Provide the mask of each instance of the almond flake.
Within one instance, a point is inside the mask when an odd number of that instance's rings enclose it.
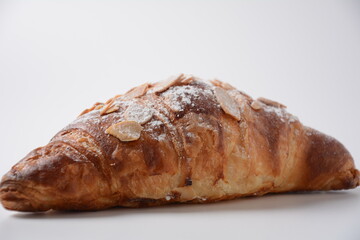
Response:
[[[115,98],[112,98],[111,101],[108,102],[100,112],[100,114],[101,116],[107,114],[117,111],[119,108],[119,106],[113,104],[115,100]]]
[[[217,79],[212,79],[214,80],[210,80],[210,81],[214,86],[223,88],[223,89],[227,90],[231,90],[236,89],[233,86],[225,82],[223,82]]]
[[[182,80],[184,73],[183,75],[182,73],[177,75],[169,77],[169,78],[163,81],[156,83],[153,89],[152,88],[152,92],[156,93],[160,93],[165,91],[169,88]]]
[[[251,103],[251,108],[252,108],[257,111],[258,109],[259,111],[262,107],[260,102],[256,100]]]
[[[105,102],[106,106],[105,107],[109,106],[110,105],[114,102],[114,98],[112,98],[110,99]]]
[[[114,97],[109,99],[104,103],[107,104],[115,102],[114,101]]]
[[[92,111],[94,109],[89,108],[91,109],[86,109],[81,112],[78,116],[79,117],[87,113]]]
[[[279,108],[286,108],[286,106],[278,102],[268,99],[261,97],[257,99],[259,101],[269,106],[271,106]]]
[[[87,109],[86,109],[82,112],[81,112],[79,116],[81,116],[85,114],[94,110],[95,108],[96,110],[100,108],[105,104],[101,103],[98,102],[94,104],[91,108]]]
[[[119,106],[115,105],[114,105],[110,107],[105,111],[105,114],[108,114],[119,110]]]
[[[188,84],[195,80],[195,78],[191,75],[187,75],[183,74],[183,76],[182,76],[180,81],[182,85],[183,84]]]
[[[226,90],[223,89],[218,87],[215,87],[214,92],[217,99],[221,107],[224,111],[226,113],[230,115],[236,119],[236,120],[240,120],[240,111],[237,104],[226,91]]]
[[[93,106],[93,107],[102,106],[104,105],[104,103],[98,102],[96,102]]]
[[[242,91],[237,90],[239,91],[238,92],[247,98],[247,99],[252,100],[251,96],[246,93]]]
[[[128,142],[129,141],[134,141],[139,139],[141,134],[142,128],[140,124],[134,121],[122,121],[111,126],[105,131],[106,133],[111,135],[117,138],[122,141]]]
[[[143,84],[134,88],[133,88],[130,90],[125,94],[127,98],[135,98],[143,96],[145,93],[146,95],[147,89],[148,89],[150,85],[149,83],[144,83],[146,84]]]
[[[133,104],[128,107],[124,114],[124,116],[126,120],[130,120],[138,122],[139,124],[143,124],[149,121],[152,117],[154,113],[155,112],[151,109],[139,104]]]
[[[100,104],[102,105],[98,105],[93,109],[97,110],[101,109],[104,105],[105,104]]]

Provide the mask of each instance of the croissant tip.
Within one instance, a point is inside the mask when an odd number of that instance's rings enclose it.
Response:
[[[359,186],[360,186],[360,174],[359,170],[355,169],[354,170],[354,174],[355,184],[355,188]]]
[[[29,196],[26,192],[26,188],[19,184],[13,181],[2,181],[0,184],[0,201],[5,209],[26,212],[32,212],[45,211],[47,210],[45,206],[39,208],[38,204],[35,204],[35,199],[29,197]]]
[[[21,211],[24,207],[25,205],[27,209],[31,205],[28,199],[24,196],[22,196],[14,185],[6,184],[3,181],[0,186],[0,200],[4,208],[8,209],[9,210],[16,210]]]

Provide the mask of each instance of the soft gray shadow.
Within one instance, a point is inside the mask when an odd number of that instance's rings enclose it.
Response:
[[[233,200],[207,204],[175,204],[157,207],[145,208],[115,208],[101,211],[87,212],[50,211],[42,213],[16,213],[11,216],[18,219],[62,219],[101,218],[107,218],[123,216],[131,214],[188,214],[186,213],[199,214],[217,212],[267,211],[280,210],[285,210],[310,207],[318,205],[334,205],[335,208],[340,204],[344,204],[351,203],[355,199],[359,199],[360,195],[353,191],[308,192],[280,194],[272,194],[259,197],[250,197]]]

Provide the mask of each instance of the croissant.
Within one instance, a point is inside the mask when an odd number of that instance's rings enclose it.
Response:
[[[351,156],[344,146],[335,139],[308,127],[303,126],[296,117],[287,112],[285,106],[277,102],[263,98],[255,99],[227,84],[219,81],[203,81],[191,75],[180,74],[163,81],[151,84],[146,83],[132,89],[125,94],[116,96],[105,103],[98,103],[82,112],[76,120],[56,134],[46,146],[35,149],[13,167],[2,179],[0,186],[0,197],[2,205],[7,209],[21,211],[72,210],[99,210],[118,206],[129,207],[139,207],[160,205],[172,203],[206,203],[248,196],[258,196],[270,193],[349,189],[359,186],[360,175]]]

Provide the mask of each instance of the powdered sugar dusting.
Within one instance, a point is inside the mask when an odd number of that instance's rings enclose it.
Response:
[[[149,122],[148,126],[151,128],[154,128],[159,127],[165,124],[162,124],[164,123],[158,120],[154,120],[154,121]]]
[[[146,126],[145,130],[149,135],[152,138],[158,141],[162,141],[166,140],[166,133],[161,129],[164,127],[164,123],[161,121],[157,120],[153,120],[149,122],[148,122]]]
[[[116,104],[120,104],[122,107],[126,108],[133,104],[138,100],[134,99],[128,99],[121,97],[117,98],[114,102]]]
[[[152,109],[139,104],[134,104],[129,106],[125,113],[125,118],[128,120],[132,120],[137,122],[141,124],[143,124],[149,121],[152,117],[154,113],[154,112]]]
[[[99,116],[100,116],[99,110],[95,110],[95,111],[90,112],[78,117],[77,119],[72,122],[72,124],[82,123],[83,124],[89,124],[87,123],[96,124],[100,124],[101,120]]]
[[[298,117],[290,114],[289,123],[298,122],[299,121]]]
[[[190,106],[194,107],[194,101],[197,100],[202,96],[208,94],[213,94],[211,90],[207,89],[201,89],[197,87],[191,85],[187,85],[185,86],[176,86],[172,87],[162,94],[163,97],[165,97],[165,101],[167,104],[172,110],[177,112],[184,111],[186,106],[190,105]]]
[[[271,106],[265,105],[264,103],[263,108],[265,112],[274,113],[279,117],[281,121],[285,122],[285,120],[286,116],[287,118],[286,113],[284,109]]]
[[[260,102],[261,106],[262,104],[262,109],[266,112],[271,113],[275,113],[279,118],[282,122],[292,123],[297,122],[300,120],[295,116],[287,112],[286,109],[280,107],[276,107],[267,105]]]

